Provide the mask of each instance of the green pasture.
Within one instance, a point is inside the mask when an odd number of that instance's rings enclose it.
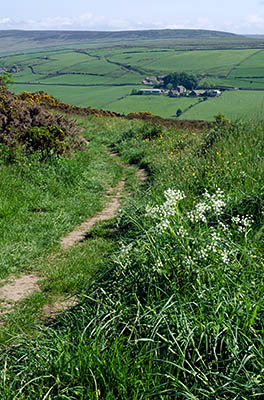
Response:
[[[156,115],[160,115],[164,117],[174,117],[176,113],[179,108],[183,111],[189,107],[197,103],[199,99],[193,98],[171,98],[167,96],[141,95],[134,95],[132,96],[128,96],[122,99],[116,101],[109,104],[108,109],[119,113],[142,112],[150,112]]]
[[[37,74],[33,74],[31,69],[30,68],[26,68],[21,71],[13,75],[13,80],[14,78],[15,82],[35,82],[41,80],[39,79],[43,79],[43,75]]]
[[[134,86],[110,86],[88,87],[66,86],[50,85],[40,84],[32,85],[28,84],[22,85],[13,85],[11,89],[17,93],[24,91],[35,92],[41,90],[53,96],[66,103],[83,107],[89,106],[94,107],[104,108],[108,109],[108,104],[122,97],[130,94]]]
[[[230,69],[236,64],[240,62],[250,55],[255,53],[256,49],[249,49],[245,50],[216,50],[206,51],[208,50],[196,51],[176,52],[168,54],[164,53],[159,60],[151,64],[150,68],[154,70],[158,70],[161,72],[168,73],[172,71],[186,71],[196,73],[209,73],[217,75],[222,74],[227,74]]]
[[[161,51],[157,51],[153,52],[149,51],[142,51],[138,52],[134,51],[133,53],[123,52],[110,58],[112,61],[117,62],[146,70],[146,71],[150,70],[164,70],[164,66],[170,58],[174,57],[181,52],[171,51],[165,52]],[[155,67],[152,66],[155,65]]]
[[[225,87],[235,88],[248,89],[264,89],[264,77],[262,78],[253,77],[251,78],[223,78],[207,77],[200,82],[200,86],[210,88],[214,87],[218,88]]]
[[[91,59],[90,61],[85,61],[81,63],[77,64],[68,64],[63,70],[63,72],[83,72],[87,73],[104,74],[108,74],[114,71],[119,68],[119,67],[114,64],[111,64],[105,61],[105,59],[99,60],[95,59]],[[88,60],[88,56],[87,55],[87,60]]]
[[[173,116],[179,107],[183,112],[190,106],[198,103],[198,99],[171,99],[165,96],[133,97],[129,96],[133,87],[138,87],[146,76],[169,73],[175,71],[186,71],[198,74],[203,78],[200,82],[200,87],[224,87],[247,89],[252,89],[254,92],[242,92],[226,93],[218,99],[211,99],[187,110],[181,118],[207,119],[211,120],[219,109],[231,118],[239,118],[250,110],[255,111],[261,109],[263,96],[261,92],[254,91],[254,89],[264,89],[264,51],[259,48],[223,49],[206,50],[201,48],[209,41],[201,40],[195,51],[179,50],[180,41],[169,41],[145,42],[138,45],[130,43],[109,43],[94,45],[80,46],[80,51],[74,45],[72,49],[59,48],[55,51],[38,52],[31,54],[16,55],[0,59],[0,68],[16,65],[22,69],[13,75],[15,91],[20,92],[24,90],[35,91],[42,90],[54,96],[67,103],[82,106],[91,106],[108,109],[123,113],[146,111],[165,117]],[[191,46],[191,42],[186,39],[181,46]],[[30,65],[35,69],[33,74]],[[218,44],[223,44],[221,39]]]
[[[261,117],[264,106],[264,91],[244,91],[238,90],[236,91],[225,91],[220,97],[214,98],[210,98],[206,101],[200,103],[183,114],[179,119],[192,119],[213,120],[215,115],[219,113],[222,113],[230,119],[244,119],[248,118]]]
[[[243,63],[238,66],[231,72],[230,77],[264,77],[264,51],[263,50],[259,51],[258,51],[253,55],[245,60],[244,61]]]
[[[37,80],[41,83],[67,84],[86,85],[106,85],[127,84],[136,85],[140,84],[143,78],[142,76],[136,73],[127,73],[122,70],[122,75],[119,75],[118,77],[106,75],[102,76],[91,75],[87,75],[68,73],[51,77],[39,76]]]
[[[70,73],[66,73],[66,74],[49,77],[45,77],[41,76],[39,80],[40,80],[41,83],[64,84],[83,85],[110,84],[113,82],[113,78],[106,76],[84,75],[74,74]]]
[[[48,56],[48,60],[44,63],[40,65],[36,68],[36,72],[49,73],[53,73],[57,71],[61,71],[68,67],[69,65],[73,66],[80,63],[84,62],[85,63],[90,60],[94,59],[85,54],[76,52],[68,52],[70,53],[58,54],[52,54]]]
[[[0,67],[6,67],[14,65],[24,67],[28,65],[32,65],[38,63],[44,63],[46,60],[47,53],[41,52],[34,52],[34,53],[14,55],[6,57],[0,57]],[[58,56],[61,52],[58,48]]]

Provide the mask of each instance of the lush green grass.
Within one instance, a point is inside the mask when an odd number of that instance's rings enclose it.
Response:
[[[218,78],[209,77],[202,79],[200,83],[200,86],[210,88],[214,87],[219,88],[224,87],[231,88],[252,89],[258,89],[263,90],[264,84],[264,78]]]
[[[16,82],[39,82],[42,78],[43,80],[43,75],[37,74],[33,74],[31,69],[29,68],[27,68],[22,71],[17,73],[16,74]]]
[[[189,51],[164,53],[146,53],[143,57],[137,54],[129,56],[127,55],[120,57],[114,57],[110,59],[117,60],[117,61],[122,60],[133,65],[159,72],[168,73],[172,71],[185,71],[197,73],[203,73],[226,74],[232,67],[257,51],[254,49],[250,49],[246,50],[225,50],[221,51],[217,50],[205,51],[195,51],[187,52]]]
[[[82,63],[86,63],[90,61],[93,61],[93,58],[89,57],[88,55],[77,52],[64,52],[66,53],[58,54],[50,53],[47,60],[46,59],[45,63],[40,64],[35,67],[36,71],[37,72],[46,73],[44,74],[54,73],[54,72],[67,70],[69,65],[71,66],[78,65]]]
[[[45,84],[46,83],[59,84],[84,85],[109,85],[113,83],[113,78],[106,76],[101,76],[81,75],[77,75],[69,73],[64,74],[66,75],[61,75],[50,77],[45,77],[47,78],[39,76],[38,81]]]
[[[109,74],[119,68],[116,65],[108,63],[104,59],[100,60],[93,59],[93,60],[87,62],[81,63],[74,65],[69,65],[62,71],[67,72],[82,72],[100,74]]]
[[[69,49],[64,46],[42,52],[38,50],[34,53],[17,55],[0,58],[0,68],[15,65],[22,69],[12,77],[17,84],[11,88],[19,93],[23,90],[34,91],[42,90],[55,97],[67,103],[79,106],[88,106],[109,109],[119,112],[149,111],[160,116],[169,117],[174,116],[178,108],[185,110],[189,106],[199,101],[187,99],[173,100],[159,96],[160,103],[156,98],[141,99],[128,97],[132,89],[139,86],[145,77],[158,74],[165,74],[175,71],[186,71],[199,74],[201,78],[201,87],[219,87],[224,86],[237,88],[258,89],[264,89],[264,79],[260,78],[263,65],[263,51],[260,42],[236,38],[203,38],[191,40],[187,38],[182,39],[138,42],[123,42],[117,41],[106,43],[98,43],[92,42],[86,45],[82,42],[79,47],[74,45]],[[222,112],[232,119],[240,118],[244,115],[255,115],[262,110],[262,94],[257,92],[242,92],[226,93],[218,99],[212,99],[191,108],[180,117],[186,119],[202,119],[211,120],[218,112]],[[34,73],[30,70],[30,66],[34,68]]]
[[[244,61],[244,62],[239,65],[231,72],[230,77],[262,77],[264,76],[263,72],[264,62],[264,52],[262,51],[257,51],[255,55],[252,56],[245,60]]]
[[[69,104],[107,108],[122,112],[145,111],[145,105],[140,100],[135,106],[135,99],[125,98],[133,90],[129,85],[140,85],[145,77],[160,74],[165,74],[175,71],[186,71],[198,74],[201,78],[200,86],[213,87],[225,86],[239,88],[264,89],[264,80],[260,79],[263,63],[263,51],[257,41],[251,43],[245,39],[243,43],[234,38],[204,39],[196,39],[192,42],[186,38],[181,40],[153,41],[127,43],[127,42],[91,43],[86,46],[82,43],[79,48],[74,45],[70,48],[58,47],[55,51],[50,49],[44,53],[38,50],[34,53],[17,55],[0,58],[0,68],[16,65],[22,70],[12,76],[17,85],[14,90],[18,92],[25,90],[34,91],[43,90]],[[253,108],[260,109],[262,96],[257,93],[252,102],[250,95],[244,94],[239,101],[232,103],[233,97],[238,95],[224,95],[219,101],[211,100],[192,109],[188,113],[184,113],[184,118],[205,119],[212,119],[217,112],[219,106],[229,117],[237,118],[248,112],[247,96]],[[171,100],[161,98],[160,106],[152,99],[147,100],[149,111],[162,116],[167,117],[175,114]],[[128,85],[126,88],[114,87],[117,85]],[[191,101],[184,99],[180,101],[185,104]],[[34,74],[29,67],[34,67]],[[103,87],[92,87],[98,85]],[[187,108],[180,106],[176,108]]]
[[[16,93],[20,93],[22,89],[31,92],[35,92],[39,90],[42,90],[53,96],[55,96],[62,101],[70,104],[84,107],[91,106],[105,108],[107,109],[107,105],[113,101],[130,94],[134,86],[128,86],[92,87],[88,87],[60,86],[44,84],[30,85],[31,84],[19,85],[14,84],[12,88]]]
[[[213,118],[216,114],[221,113],[225,114],[228,118],[233,119],[241,119],[261,117],[263,109],[264,93],[261,91],[242,91],[238,90],[236,91],[227,91],[223,93],[220,97],[216,98],[211,98],[204,102],[199,103],[198,105],[190,109],[179,118],[184,119],[194,119],[213,120]]]
[[[119,100],[108,105],[108,109],[119,113],[140,112],[150,112],[156,115],[160,115],[164,117],[175,117],[176,112],[179,108],[183,111],[189,107],[198,103],[198,99],[194,98],[171,98],[167,96],[147,95],[142,95],[138,96],[136,95],[134,96],[128,96],[123,99]]]
[[[59,318],[52,326],[43,328],[29,341],[27,336],[16,337],[16,345],[2,350],[0,357],[2,376],[0,386],[3,399],[36,400],[40,398],[65,399],[139,399],[154,398],[164,400],[174,399],[245,400],[263,397],[263,320],[263,213],[264,201],[262,144],[264,131],[263,122],[228,124],[221,121],[207,132],[182,132],[149,125],[136,121],[94,118],[87,122],[87,138],[119,151],[124,160],[147,166],[150,173],[150,188],[141,192],[127,205],[117,219],[118,231],[112,235],[102,227],[90,235],[91,242],[72,250],[59,260],[51,260],[49,280],[42,286],[54,293],[75,289],[76,279],[63,279],[60,287],[59,278],[67,267],[78,276],[78,260],[80,264],[80,280],[84,283],[85,265],[90,268],[89,253],[102,270],[102,275],[79,294],[82,302],[79,306]],[[108,255],[103,263],[98,254]]]
[[[11,273],[16,273],[30,268],[31,263],[38,257],[48,254],[58,246],[59,239],[81,221],[95,214],[103,205],[102,196],[108,185],[114,185],[120,177],[120,167],[116,166],[111,158],[91,143],[84,152],[75,155],[73,159],[66,160],[58,159],[41,166],[38,161],[23,158],[18,165],[6,165],[1,162],[0,216],[0,262],[1,266],[0,277],[4,278]]]

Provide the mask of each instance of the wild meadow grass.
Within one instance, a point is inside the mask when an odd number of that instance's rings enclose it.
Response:
[[[108,186],[114,186],[121,177],[122,169],[114,163],[112,159],[97,145],[91,144],[82,152],[77,152],[70,158],[66,159],[60,158],[48,160],[44,163],[40,163],[36,157],[23,157],[10,165],[0,160],[0,268],[0,278],[4,278],[10,274],[20,272],[25,269],[30,269],[30,265],[37,258],[48,254],[56,248],[61,237],[72,229],[79,223],[93,215],[103,207],[103,195]]]
[[[264,126],[262,122],[228,123],[220,118],[214,128],[204,132],[178,132],[155,126],[113,119],[90,119],[86,135],[89,139],[99,141],[119,152],[122,159],[148,168],[150,185],[137,193],[118,215],[116,222],[118,233],[107,238],[107,233],[100,232],[112,248],[95,279],[79,293],[81,303],[72,310],[62,315],[49,326],[41,327],[32,340],[22,334],[15,346],[3,349],[0,358],[2,379],[0,383],[3,399],[178,399],[243,400],[264,398],[263,339],[263,239],[264,198],[263,183],[263,138]],[[82,264],[85,268],[85,248]],[[59,263],[53,266],[59,272]]]

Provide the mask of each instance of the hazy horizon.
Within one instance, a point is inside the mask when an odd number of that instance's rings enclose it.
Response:
[[[109,2],[102,0],[92,3],[82,0],[77,0],[73,2],[69,0],[60,1],[47,0],[41,5],[32,0],[17,1],[5,2],[1,5],[0,17],[0,30],[38,30],[101,31],[115,31],[161,29],[200,29],[221,31],[239,34],[264,34],[264,0],[254,0],[250,3],[244,0],[238,1],[222,0],[220,4],[216,1],[204,0],[186,0],[182,2],[175,0],[169,0],[145,2],[138,0],[128,3],[117,0]]]

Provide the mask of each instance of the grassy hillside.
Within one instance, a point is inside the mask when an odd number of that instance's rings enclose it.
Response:
[[[212,120],[214,115],[218,113],[223,113],[229,118],[234,120],[237,119],[257,119],[262,117],[264,102],[264,91],[237,90],[235,91],[226,91],[218,98],[211,99],[208,101],[198,103],[196,106],[191,108],[184,112],[180,119],[197,119]]]
[[[42,284],[41,294],[19,304],[15,312],[6,318],[1,336],[9,346],[2,346],[0,358],[1,375],[0,388],[3,399],[37,400],[41,398],[62,399],[171,399],[245,400],[263,397],[263,330],[264,312],[263,252],[264,166],[262,154],[264,126],[263,121],[231,123],[220,116],[207,130],[199,130],[197,125],[187,130],[131,119],[88,116],[79,121],[90,146],[51,170],[45,165],[35,165],[33,174],[25,175],[29,165],[19,163],[11,166],[5,162],[1,173],[12,186],[11,173],[17,191],[37,190],[40,180],[35,174],[53,182],[55,172],[62,188],[69,185],[71,190],[64,190],[64,203],[59,196],[54,204],[50,185],[45,185],[45,198],[32,197],[31,208],[43,208],[47,201],[47,218],[52,215],[51,205],[62,211],[54,221],[56,226],[73,215],[70,223],[61,230],[70,229],[77,217],[84,218],[84,204],[78,209],[65,207],[68,201],[74,202],[76,194],[87,196],[86,213],[93,213],[90,197],[94,189],[94,201],[101,192],[100,180],[105,178],[107,182],[120,178],[120,170],[127,163],[143,166],[149,173],[148,182],[128,199],[114,221],[97,225],[86,237],[83,243],[56,256],[57,246],[49,248],[49,257],[40,250],[39,257],[28,263],[28,269],[40,271],[46,278]],[[75,292],[80,304],[45,326],[40,323],[37,331],[31,328],[50,296]],[[124,165],[117,167],[112,157],[105,155],[105,147],[119,153]],[[7,201],[10,209],[20,207],[13,195]],[[68,172],[71,168],[80,175],[77,181],[69,179]],[[24,245],[24,251],[33,244],[30,238]],[[3,216],[0,223],[8,225],[8,216]],[[23,231],[22,221],[18,219],[15,225]],[[32,215],[27,222],[29,230],[34,221]],[[65,175],[59,172],[65,162]],[[25,332],[25,326],[31,327],[30,333]],[[85,163],[79,163],[86,153]],[[13,245],[12,234],[9,241]]]

